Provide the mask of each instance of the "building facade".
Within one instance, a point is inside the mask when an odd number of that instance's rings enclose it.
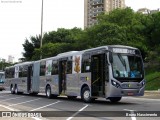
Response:
[[[144,14],[152,14],[160,11],[159,9],[155,10],[151,10],[147,8],[140,8],[140,10],[139,8],[137,12]]]
[[[97,23],[97,18],[98,14],[102,13],[103,12],[108,12],[113,10],[117,8],[125,8],[125,0],[84,0],[84,28],[86,28],[91,26]]]
[[[14,57],[11,55],[9,55],[8,58],[8,63],[14,63]]]

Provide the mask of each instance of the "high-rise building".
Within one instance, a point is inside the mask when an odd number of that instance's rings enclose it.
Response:
[[[9,55],[8,58],[8,63],[14,63],[14,57],[11,55]]]
[[[117,8],[125,8],[125,0],[84,0],[84,28],[89,27],[97,23],[97,15],[103,12],[108,12],[113,10]]]

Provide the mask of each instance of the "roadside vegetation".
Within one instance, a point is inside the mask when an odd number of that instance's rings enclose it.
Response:
[[[160,65],[155,65],[151,64],[153,65],[149,65],[146,69],[145,71],[146,75],[145,77],[146,81],[146,90],[156,90],[160,89]]]
[[[147,82],[146,83],[146,90],[156,90],[160,89],[160,72],[154,71],[156,72],[151,72],[147,74],[146,73],[146,78]]]

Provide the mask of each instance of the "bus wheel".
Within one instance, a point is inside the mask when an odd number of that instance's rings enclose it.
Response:
[[[82,90],[81,97],[82,100],[87,103],[91,102],[92,100],[90,93],[90,91],[88,87],[84,87]]]
[[[109,97],[108,99],[113,103],[115,103],[120,101],[122,97]]]
[[[14,86],[12,84],[10,90],[11,90],[11,94],[14,94],[15,93]]]
[[[47,86],[46,89],[46,95],[49,99],[52,98],[51,90],[50,86]]]

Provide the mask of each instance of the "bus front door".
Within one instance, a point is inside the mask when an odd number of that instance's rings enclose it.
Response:
[[[102,97],[105,96],[105,54],[99,54],[95,55],[92,55],[91,60],[91,68],[92,66],[91,73],[92,74],[91,76],[92,80],[91,78],[91,95],[93,96],[97,96],[98,98],[98,96]]]
[[[66,76],[67,64],[67,60],[61,60],[63,61],[59,61],[59,94],[65,94],[66,86]]]

